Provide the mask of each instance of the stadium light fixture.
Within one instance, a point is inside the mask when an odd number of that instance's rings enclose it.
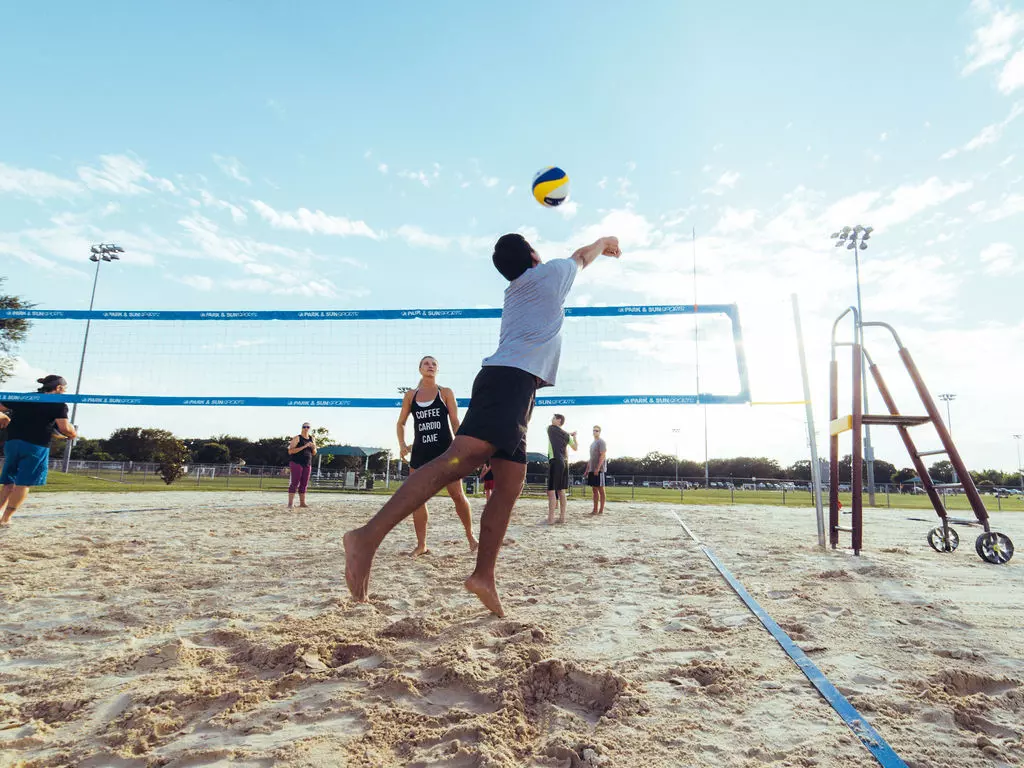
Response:
[[[89,311],[93,310],[100,265],[101,262],[109,262],[120,260],[118,254],[123,254],[125,250],[116,244],[100,243],[90,246],[89,261],[96,263],[96,267],[90,300]],[[75,390],[75,396],[79,394],[91,322],[91,318],[87,318],[87,321]],[[71,454],[74,441],[70,439],[66,441],[63,462],[63,470],[66,474],[69,470]],[[75,425],[77,412],[77,402],[72,404],[71,423]]]
[[[859,252],[866,250],[874,227],[858,224],[854,226],[845,226],[833,233],[830,237],[835,240],[834,248],[846,244],[846,250],[852,250],[855,261],[857,308],[860,321],[864,320],[861,297],[861,285],[859,265]],[[864,425],[864,455],[867,464],[869,505],[874,506],[876,490],[874,471],[874,456],[871,444],[870,425]],[[864,412],[868,412],[867,366],[862,366],[863,386]],[[863,347],[863,328],[857,327],[858,340]]]
[[[942,393],[937,396],[938,398],[946,403],[947,413],[947,420],[946,425],[948,430],[952,436],[950,403],[956,399],[957,395],[952,393]],[[952,470],[952,482],[957,484],[958,480],[955,467]]]

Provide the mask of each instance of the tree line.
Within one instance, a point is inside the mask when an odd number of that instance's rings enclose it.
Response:
[[[290,462],[287,447],[291,435],[254,439],[224,434],[201,438],[178,438],[166,430],[137,427],[116,429],[108,438],[78,439],[72,451],[72,460],[160,462],[172,444],[183,464],[225,464],[284,467]],[[709,459],[707,472],[711,478],[739,483],[757,480],[783,480],[795,482],[811,482],[811,463],[807,459],[784,465],[771,457],[740,457]],[[652,450],[642,457],[614,457],[609,460],[609,474],[617,476],[638,476],[689,479],[702,479],[706,471],[703,463]],[[898,468],[888,461],[876,459],[874,465],[876,484],[911,484],[918,473],[911,467]],[[984,487],[1016,485],[1019,481],[1016,473],[1007,473],[994,469],[970,472],[976,483]],[[363,469],[366,464],[365,458],[323,455],[321,465],[335,469]],[[937,483],[953,482],[953,467],[947,459],[932,464],[929,468],[930,477]],[[368,459],[370,472],[384,473],[388,456],[384,451]],[[840,482],[851,482],[852,455],[846,455],[840,461]],[[319,428],[312,434],[319,447],[333,443],[327,428]],[[546,462],[531,462],[528,468],[529,474],[541,474],[547,471]],[[577,476],[583,473],[587,461],[580,460],[570,463],[570,471]],[[63,451],[63,441],[56,441],[52,447],[55,456]]]

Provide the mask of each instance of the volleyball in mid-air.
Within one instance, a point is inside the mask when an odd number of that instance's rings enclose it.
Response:
[[[569,179],[566,173],[561,168],[550,166],[537,172],[533,178],[532,187],[532,193],[537,202],[546,207],[557,207],[566,201],[569,196]]]

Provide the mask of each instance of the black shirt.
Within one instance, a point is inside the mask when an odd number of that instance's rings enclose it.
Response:
[[[549,448],[549,458],[557,459],[563,462],[567,463],[567,446],[572,436],[561,428],[553,424],[548,426]]]
[[[305,467],[311,465],[312,450],[305,449],[290,456],[290,462],[298,464]],[[312,438],[304,438],[301,434],[297,436],[298,438],[297,447],[303,447],[314,442]]]
[[[419,390],[414,392],[411,404],[415,435],[412,450],[412,462],[415,466],[426,462],[446,451],[453,441],[449,419],[449,412],[439,389],[433,401],[428,406],[422,406],[417,399]]]
[[[68,407],[66,403],[48,402],[3,402],[3,406],[10,411],[11,420],[7,430],[7,440],[20,440],[41,446],[49,446],[55,430],[55,420],[68,418]]]

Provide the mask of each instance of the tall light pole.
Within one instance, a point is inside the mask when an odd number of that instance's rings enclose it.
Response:
[[[946,425],[948,430],[952,436],[950,404],[956,398],[956,394],[950,393],[941,393],[937,397],[946,403],[947,411],[947,420]],[[952,482],[957,483],[958,481],[955,466],[952,470]]]
[[[861,288],[859,266],[859,252],[868,248],[867,242],[873,231],[873,226],[865,227],[859,224],[853,227],[845,226],[830,236],[836,240],[835,247],[839,247],[845,243],[847,250],[853,250],[855,259],[857,306],[859,322],[864,322],[861,298]],[[876,489],[874,471],[874,456],[871,444],[871,436],[870,425],[864,425],[864,453],[868,479],[869,505],[874,506]],[[869,414],[868,399],[867,374],[867,364],[862,366],[862,387],[864,412]],[[858,340],[862,347],[864,342],[862,327],[858,325]]]
[[[1017,446],[1017,459],[1021,490],[1024,491],[1024,465],[1021,460],[1021,440],[1024,435],[1020,434],[1014,434],[1013,437],[1015,439]]]
[[[675,483],[678,488],[678,471],[679,457],[678,442],[681,429],[679,428],[672,428],[672,432],[675,437],[675,452],[674,456],[675,460],[674,462],[675,468]]]
[[[123,254],[124,250],[118,245],[101,243],[91,246],[89,260],[96,264],[89,308],[90,313],[93,309],[100,266],[101,262],[109,262],[119,260],[118,254]],[[75,389],[75,395],[79,395],[91,321],[91,317],[87,321],[79,369]],[[74,441],[70,439],[66,443],[63,460],[63,470],[66,474],[69,470],[71,453]],[[71,422],[74,426],[76,422],[77,401],[72,405]]]

